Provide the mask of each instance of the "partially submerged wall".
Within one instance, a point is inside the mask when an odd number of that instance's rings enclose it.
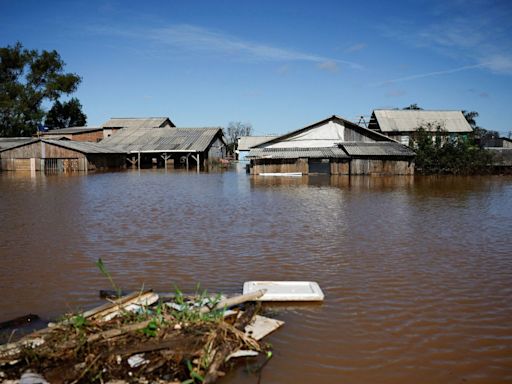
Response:
[[[351,159],[350,174],[353,175],[414,175],[414,162],[409,160],[371,159]]]
[[[414,162],[409,160],[358,159],[344,160],[330,159],[330,175],[414,175]],[[254,175],[265,173],[295,173],[310,174],[308,159],[256,159],[251,161],[250,173]]]

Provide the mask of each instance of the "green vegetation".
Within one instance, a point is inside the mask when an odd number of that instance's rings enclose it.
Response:
[[[475,144],[472,138],[452,137],[446,135],[440,126],[434,127],[429,126],[425,127],[420,127],[416,132],[412,141],[412,147],[416,151],[415,168],[417,173],[422,174],[449,174],[460,175],[483,174],[490,173],[493,158],[491,153],[481,148]]]
[[[199,284],[196,288],[196,292],[190,300],[185,297],[179,288],[175,288],[176,295],[174,301],[178,309],[173,310],[171,314],[177,321],[189,323],[200,322],[216,322],[222,320],[224,313],[224,309],[215,310],[207,312],[202,312],[201,308],[205,306],[213,308],[221,301],[221,295],[210,296],[206,290],[201,291]]]
[[[85,126],[87,121],[87,117],[82,111],[82,106],[77,98],[72,98],[67,102],[61,103],[58,99],[46,115],[44,126],[51,129],[67,128],[68,127]]]
[[[96,263],[96,265],[104,276],[107,277],[111,284],[112,288],[116,291],[117,297],[121,297],[121,290],[115,283],[110,273],[107,269],[101,258],[99,258]]]
[[[64,63],[57,51],[41,51],[25,49],[19,41],[14,46],[0,47],[0,137],[29,136],[36,132],[38,125],[41,124],[46,114],[43,108],[44,103],[58,101],[61,96],[73,93],[80,83],[81,79],[78,75],[64,72]]]

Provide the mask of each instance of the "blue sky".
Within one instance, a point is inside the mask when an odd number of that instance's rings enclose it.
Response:
[[[499,131],[506,136],[511,131],[512,71],[512,1],[443,1],[427,0],[383,2],[379,1],[205,1],[34,1],[0,0],[0,46],[12,45],[19,41],[28,49],[56,49],[66,63],[66,70],[80,75],[83,81],[74,96],[80,98],[90,126],[100,125],[111,117],[168,116],[180,127],[225,126],[231,121],[250,122],[256,134],[283,133],[302,127],[335,114],[357,122],[360,115],[370,116],[372,109],[402,107],[415,103],[426,109],[465,109],[479,112],[478,122],[482,127]]]

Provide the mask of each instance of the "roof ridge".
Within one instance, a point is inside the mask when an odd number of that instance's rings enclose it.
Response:
[[[427,109],[429,110],[423,109],[375,109],[372,111],[385,111],[404,112],[462,112],[462,110],[458,109]]]

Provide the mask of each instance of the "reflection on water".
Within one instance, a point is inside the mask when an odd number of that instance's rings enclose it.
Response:
[[[50,319],[66,311],[98,304],[98,289],[110,287],[93,264],[101,256],[120,285],[130,290],[145,285],[161,291],[172,291],[176,284],[184,290],[193,290],[197,282],[210,291],[239,292],[245,280],[317,280],[327,296],[321,305],[277,305],[272,308],[277,317],[286,321],[286,326],[269,338],[276,353],[263,372],[263,382],[282,383],[311,382],[381,383],[484,382],[512,382],[512,249],[509,239],[512,228],[512,177],[467,178],[457,177],[316,177],[284,178],[253,176],[235,172],[201,174],[145,170],[105,174],[37,176],[20,173],[0,173],[0,256],[3,264],[0,276],[0,321],[31,312]],[[255,382],[241,370],[227,376],[223,382]]]

